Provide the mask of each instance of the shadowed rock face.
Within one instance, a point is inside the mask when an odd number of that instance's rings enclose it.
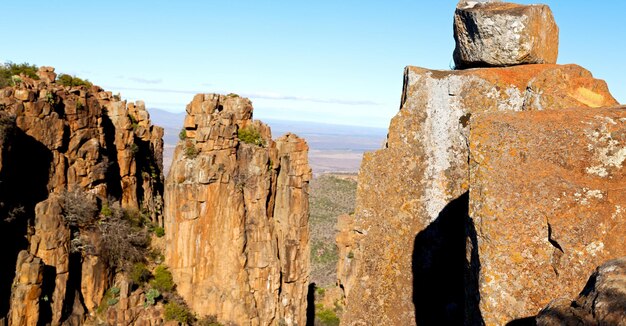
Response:
[[[341,285],[347,294],[347,308],[341,323],[348,325],[380,324],[385,325],[409,325],[421,320],[463,320],[473,325],[482,320],[478,308],[477,279],[452,272],[452,268],[478,269],[478,263],[469,257],[476,255],[476,243],[471,238],[473,226],[463,205],[463,196],[469,189],[469,123],[472,115],[482,112],[554,110],[570,107],[597,107],[617,104],[602,81],[594,79],[589,72],[576,65],[524,65],[507,68],[494,68],[452,71],[437,71],[414,67],[406,67],[400,112],[391,121],[386,148],[365,155],[360,169],[354,223],[351,230],[352,236],[342,234],[342,246],[350,249],[350,257],[341,256],[339,264],[347,267],[339,275]],[[416,318],[416,304],[427,301],[435,295],[431,291],[445,288],[447,294],[436,293],[437,307],[421,310],[430,315]],[[440,278],[420,278],[415,276],[444,274],[456,278],[444,281]],[[447,284],[458,284],[453,289]],[[457,253],[467,251],[468,256]]]
[[[74,323],[80,322],[99,304],[113,273],[97,255],[82,255],[69,253],[71,231],[62,220],[63,207],[60,195],[68,190],[79,189],[92,195],[102,202],[109,200],[121,203],[123,207],[149,211],[154,223],[160,223],[160,208],[162,204],[162,129],[152,126],[144,106],[141,102],[127,104],[98,87],[65,87],[54,83],[55,75],[52,68],[42,67],[39,80],[22,77],[18,85],[0,90],[0,241],[3,249],[0,253],[0,317],[10,314],[10,320],[17,324]],[[29,274],[29,279],[22,278],[22,274]]]
[[[573,301],[563,298],[555,300],[540,312],[536,319],[537,325],[542,326],[573,325],[626,325],[626,256],[605,263],[597,268],[590,278],[577,299]]]
[[[586,280],[584,276],[604,261],[619,257],[626,252],[626,212],[626,193],[620,190],[626,187],[623,164],[626,159],[626,107],[617,108],[575,109],[549,111],[492,113],[473,117],[470,134],[471,169],[470,180],[470,215],[476,226],[478,251],[481,266],[479,279],[480,309],[487,325],[502,325],[512,320],[534,315],[554,297],[573,298],[584,285]]]
[[[268,126],[252,119],[252,106],[248,99],[230,95],[198,94],[188,106],[184,127],[166,183],[165,214],[166,242],[166,261],[172,272],[178,292],[198,315],[216,315],[220,321],[246,325],[305,325],[309,267],[308,189],[311,172],[307,162],[308,147],[305,141],[290,133],[273,142]]]
[[[559,30],[549,7],[545,5],[520,5],[511,3],[497,2],[479,3],[475,1],[463,1],[457,7],[454,17],[454,36],[456,43],[454,54],[454,61],[457,69],[480,67],[509,66],[523,64],[554,64],[557,60],[558,50]]]

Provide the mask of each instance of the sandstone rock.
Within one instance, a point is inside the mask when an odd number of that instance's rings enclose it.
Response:
[[[471,173],[470,178],[470,215],[476,227],[477,251],[480,263],[479,279],[480,311],[487,325],[502,325],[514,320],[534,315],[554,297],[574,297],[586,282],[581,276],[587,274],[603,261],[621,256],[626,252],[626,245],[623,240],[626,236],[626,193],[618,190],[626,187],[624,161],[626,157],[626,109],[622,108],[578,109],[552,111],[491,113],[473,117],[470,130]]]
[[[589,72],[575,65],[528,65],[512,67],[454,71],[437,71],[408,66],[406,72],[400,112],[391,120],[386,148],[365,154],[359,174],[353,234],[358,239],[353,247],[354,281],[340,280],[348,294],[346,311],[342,319],[344,325],[376,324],[387,325],[407,325],[417,323],[461,324],[465,310],[470,315],[465,323],[472,324],[479,322],[472,290],[465,294],[465,286],[476,282],[464,279],[464,269],[473,267],[467,264],[465,254],[466,241],[464,237],[466,227],[469,183],[468,144],[469,121],[472,115],[481,112],[536,110],[580,106],[616,105],[604,82],[593,79]]]
[[[50,83],[55,82],[57,76],[53,67],[43,66],[39,68],[37,74],[38,77],[45,83]]]
[[[354,232],[354,216],[346,214],[338,216],[337,220],[336,231],[337,229],[336,242],[338,250],[337,277],[337,282],[339,286],[343,291],[344,297],[348,296],[350,290],[353,286],[355,281],[355,267],[353,262],[355,258],[355,248],[360,234]]]
[[[626,325],[626,258],[622,257],[605,263],[596,269],[575,302],[565,299],[556,300],[550,303],[548,307],[544,308],[536,318],[537,325],[541,326],[574,325]]]
[[[165,211],[166,243],[166,261],[172,272],[179,293],[198,315],[216,315],[220,321],[248,325],[267,325],[271,324],[304,325],[309,268],[308,199],[307,194],[311,171],[307,161],[308,145],[292,133],[272,142],[269,127],[257,121],[252,121],[252,106],[249,100],[241,97],[206,94],[198,94],[187,107],[185,123],[186,139],[179,142],[166,184]],[[258,142],[262,146],[245,143],[238,138],[238,130],[253,130],[257,132],[248,142]]]
[[[456,43],[456,47],[454,51],[454,60],[457,69],[478,67],[507,66],[523,64],[535,64],[539,63],[552,64],[556,63],[558,52],[558,29],[549,6],[543,5],[520,5],[511,3],[495,2],[482,3],[473,1],[466,1],[459,4],[455,12],[454,21],[454,36]]]
[[[64,87],[55,83],[54,68],[42,67],[38,73],[40,81],[24,77],[18,86],[6,88],[0,91],[0,229],[0,243],[4,249],[0,254],[0,316],[5,316],[11,306],[19,307],[19,301],[11,301],[11,283],[16,273],[18,254],[22,249],[41,260],[44,272],[41,296],[37,299],[41,313],[34,322],[38,324],[80,323],[95,309],[109,285],[112,271],[93,253],[75,254],[70,253],[71,240],[76,238],[76,230],[70,230],[63,220],[63,202],[61,198],[66,191],[78,189],[104,203],[109,200],[122,203],[124,207],[142,209],[151,213],[154,222],[161,223],[162,189],[162,129],[151,125],[145,107],[140,103],[130,104],[117,100],[98,87]],[[11,319],[22,320],[28,316],[20,315],[20,309],[13,309]],[[98,238],[91,240],[97,249]],[[89,238],[88,231],[80,235]],[[141,122],[134,126],[133,119]]]
[[[39,302],[42,291],[43,271],[43,264],[41,259],[34,256],[25,251],[21,251],[18,255],[16,266],[16,274],[11,295],[11,309],[9,321],[9,325],[21,325],[36,326],[39,319]]]

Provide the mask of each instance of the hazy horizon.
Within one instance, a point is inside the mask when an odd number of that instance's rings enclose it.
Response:
[[[181,113],[196,93],[235,93],[251,99],[258,119],[277,119],[387,128],[390,120],[399,110],[404,68],[409,65],[443,70],[451,68],[454,45],[452,22],[457,0],[430,2],[402,0],[383,2],[330,1],[323,0],[312,3],[297,3],[285,1],[262,2],[247,0],[228,2],[180,1],[175,3],[113,0],[106,3],[65,1],[61,3],[23,0],[5,3],[3,9],[10,13],[28,13],[6,15],[0,25],[13,32],[4,34],[6,46],[0,54],[0,61],[25,62],[42,66],[53,66],[59,71],[85,78],[131,101],[144,100],[147,106]],[[595,77],[606,80],[613,95],[621,104],[626,101],[626,68],[620,64],[626,45],[621,39],[621,14],[626,8],[626,2],[548,1],[560,29],[559,64],[576,63],[591,71]],[[35,41],[24,42],[25,35],[36,36]],[[68,37],[54,31],[68,31]],[[528,4],[535,1],[517,1]]]

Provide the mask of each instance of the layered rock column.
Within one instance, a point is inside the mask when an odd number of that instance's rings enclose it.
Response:
[[[311,172],[307,159],[308,147],[302,139],[290,133],[273,142],[269,127],[252,119],[252,105],[248,99],[232,95],[198,94],[187,107],[187,116],[171,169],[166,182],[165,221],[167,247],[166,262],[172,271],[178,292],[198,315],[216,315],[220,321],[248,325],[304,325],[306,321],[306,303],[309,269],[308,189]]]
[[[626,216],[625,169],[623,165],[626,158],[626,108],[579,109],[533,112],[497,113],[477,116],[472,119],[470,138],[471,165],[470,184],[470,215],[476,226],[478,256],[480,261],[479,285],[480,309],[487,325],[501,325],[513,320],[535,315],[555,297],[574,298],[585,285],[587,275],[604,261],[622,256],[626,251]]]

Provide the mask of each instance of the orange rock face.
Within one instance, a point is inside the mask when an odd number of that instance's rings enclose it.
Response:
[[[54,82],[54,68],[42,67],[39,72],[40,81],[23,76],[17,85],[0,90],[0,217],[0,240],[5,249],[0,254],[0,317],[6,315],[11,308],[11,320],[29,320],[39,324],[79,323],[96,308],[109,284],[112,273],[97,254],[70,254],[70,242],[74,236],[63,220],[62,194],[69,190],[78,189],[97,198],[102,202],[109,200],[120,203],[126,208],[140,209],[150,212],[153,222],[162,223],[160,211],[162,204],[162,129],[151,124],[143,103],[127,103],[96,86],[65,87]],[[43,266],[43,277],[40,295],[37,299],[40,313],[37,317],[20,315],[23,307],[29,304],[22,295],[12,295],[11,282],[20,286],[24,284],[19,277],[24,264],[16,266],[19,252],[27,252],[32,261],[40,261]]]
[[[273,142],[269,127],[257,121],[252,121],[252,105],[248,99],[230,95],[198,94],[188,106],[184,127],[166,183],[165,214],[166,242],[166,261],[177,285],[177,291],[199,316],[216,315],[221,322],[232,322],[242,325],[304,325],[306,321],[306,303],[309,269],[308,188],[311,172],[307,159],[308,147],[305,141],[292,134],[286,135]]]
[[[585,277],[604,261],[622,256],[626,250],[626,214],[624,210],[626,203],[626,169],[623,165],[626,158],[626,108],[605,108],[550,111],[484,114],[473,118],[470,133],[471,170],[470,181],[470,215],[476,227],[477,246],[480,263],[479,281],[480,309],[486,325],[502,325],[513,320],[535,315],[554,297],[574,297],[585,286]]]
[[[558,53],[559,31],[549,6],[543,5],[522,5],[497,1],[484,3],[469,1],[461,1],[455,12],[454,19],[454,36],[456,43],[456,47],[454,51],[454,59],[456,67],[461,69],[480,67],[509,66],[523,64],[556,64]]]
[[[469,122],[472,115],[482,112],[552,110],[568,107],[617,105],[603,81],[594,79],[589,72],[576,65],[525,65],[506,68],[475,69],[458,71],[438,71],[409,66],[405,71],[401,110],[391,121],[386,148],[365,155],[359,174],[353,235],[343,237],[357,240],[344,254],[351,254],[351,270],[347,280],[339,280],[345,289],[347,306],[342,321],[343,325],[402,325],[430,323],[455,324],[463,323],[464,311],[471,315],[467,323],[473,324],[479,316],[468,311],[476,311],[474,291],[465,292],[466,284],[476,281],[465,280],[464,269],[471,268],[465,258],[466,243],[465,238],[469,183]]]

